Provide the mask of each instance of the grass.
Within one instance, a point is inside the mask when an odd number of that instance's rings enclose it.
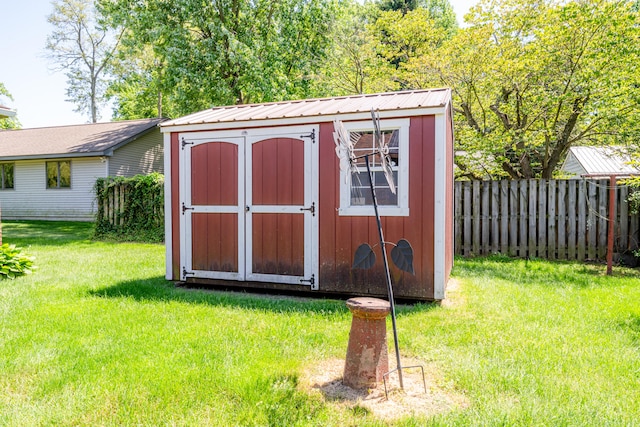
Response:
[[[350,318],[343,301],[270,298],[248,294],[198,291],[179,288],[164,280],[164,246],[149,244],[92,242],[90,223],[4,222],[4,241],[21,247],[36,258],[38,269],[30,276],[0,282],[0,426],[97,425],[381,426],[386,424],[358,406],[340,405],[303,390],[299,384],[304,370],[316,361],[345,357]],[[470,406],[428,418],[407,416],[394,423],[400,426],[501,425],[640,426],[640,275],[635,270],[615,268],[613,277],[605,276],[603,266],[490,258],[457,261],[453,275],[459,284],[446,305],[423,304],[401,307],[398,316],[401,352],[440,368],[444,387],[466,395]]]

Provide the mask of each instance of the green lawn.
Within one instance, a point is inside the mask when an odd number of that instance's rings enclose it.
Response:
[[[92,242],[90,223],[3,222],[3,241],[16,244],[35,257],[38,268],[32,275],[0,282],[0,425],[17,426],[60,425],[96,425],[381,426],[387,423],[361,407],[327,400],[301,386],[303,373],[317,362],[345,356],[350,318],[343,301],[270,298],[248,294],[198,291],[177,288],[164,280],[164,247],[160,245]],[[402,353],[439,369],[442,388],[464,395],[469,405],[429,418],[407,416],[395,421],[395,426],[449,425],[631,426],[640,424],[640,275],[634,270],[615,268],[613,277],[607,277],[602,266],[495,258],[457,261],[453,274],[458,283],[447,305],[421,304],[399,308],[398,323]]]

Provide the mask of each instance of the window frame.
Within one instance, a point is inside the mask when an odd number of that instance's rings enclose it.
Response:
[[[380,119],[380,125],[381,131],[391,131],[398,130],[398,166],[396,187],[397,193],[397,205],[378,205],[379,216],[409,216],[409,136],[410,118],[401,118],[399,119]],[[339,185],[340,197],[338,212],[340,216],[375,216],[373,205],[351,205],[351,177],[346,174],[351,172],[340,170],[340,181]],[[365,121],[343,122],[345,129],[349,132],[370,132],[374,131],[372,120]]]
[[[72,178],[72,169],[71,160],[54,160],[50,161],[45,161],[45,187],[48,191],[49,189],[53,190],[70,189],[72,188],[71,176]],[[69,186],[61,186],[61,163],[68,163],[69,167]],[[57,173],[56,180],[56,186],[49,186],[49,164],[56,164],[56,169]]]
[[[15,162],[1,162],[0,165],[0,190],[14,190],[15,188]],[[13,169],[13,179],[12,186],[8,188],[5,184],[6,179],[6,173],[5,166],[7,165],[11,165]]]

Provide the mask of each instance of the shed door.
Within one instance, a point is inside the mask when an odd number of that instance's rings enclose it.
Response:
[[[265,129],[252,135],[218,138],[210,132],[202,140],[198,134],[192,134],[183,146],[183,169],[192,173],[185,173],[183,219],[184,238],[183,255],[183,278],[192,277],[305,285],[317,290],[318,250],[318,225],[317,204],[318,172],[317,163],[318,149],[316,141],[317,126]]]
[[[183,226],[182,253],[182,278],[191,277],[198,277],[214,279],[244,280],[244,252],[239,244],[244,238],[244,174],[241,173],[244,166],[244,137],[217,139],[183,139],[182,158],[183,170],[187,171],[183,176],[182,222]]]

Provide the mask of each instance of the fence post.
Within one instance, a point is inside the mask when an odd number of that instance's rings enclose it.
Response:
[[[585,180],[580,180],[578,183],[578,226],[576,231],[577,239],[577,259],[581,261],[585,260],[586,256],[587,234],[587,205],[588,201],[587,194],[587,189]]]
[[[463,254],[468,256],[471,252],[472,234],[472,218],[473,216],[472,211],[471,182],[467,181],[468,182],[464,182],[463,190],[464,196],[464,231],[463,236],[464,240],[463,249]]]
[[[624,185],[617,187],[618,199],[618,224],[619,224],[617,228],[619,236],[618,246],[618,252],[623,253],[629,249],[628,244],[629,223],[628,222],[629,218],[627,196],[628,198],[628,186]]]
[[[480,181],[473,181],[472,186],[472,195],[473,229],[472,248],[472,252],[475,256],[480,255],[481,217],[481,213],[480,206],[481,208],[480,189]]]
[[[556,211],[557,237],[556,243],[557,257],[559,259],[567,259],[567,244],[566,240],[567,228],[566,192],[567,186],[567,181],[561,180],[563,181],[557,181]]]
[[[462,230],[463,218],[463,203],[462,186],[463,182],[459,181],[454,181],[454,204],[455,202],[454,215],[455,220],[454,223],[454,232],[455,236],[454,245],[454,252],[457,256],[463,254],[462,240],[462,236],[463,228]]]
[[[547,214],[548,210],[547,203],[547,183],[546,179],[541,179],[537,181],[538,187],[538,220],[537,224],[538,230],[538,238],[537,257],[544,258],[548,257],[547,252]]]
[[[528,209],[528,180],[521,180],[520,183],[519,215],[519,251],[518,255],[523,258],[529,256],[528,243],[528,235],[527,230],[529,210]]]

